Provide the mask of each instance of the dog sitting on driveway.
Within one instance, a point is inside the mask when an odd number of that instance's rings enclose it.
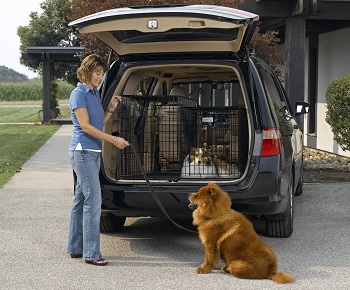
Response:
[[[190,207],[193,211],[193,224],[198,227],[199,236],[205,247],[205,256],[204,263],[195,271],[199,274],[211,272],[218,263],[221,257],[225,264],[222,268],[223,271],[228,272],[238,278],[253,279],[271,279],[277,283],[289,283],[294,281],[294,277],[290,274],[277,271],[277,257],[271,248],[263,241],[259,237],[256,233],[251,222],[245,216],[231,208],[231,199],[227,193],[215,183],[208,183],[208,185],[201,188],[196,192],[189,195]]]

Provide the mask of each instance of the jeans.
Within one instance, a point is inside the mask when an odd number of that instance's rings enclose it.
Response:
[[[101,161],[101,154],[102,153],[84,150],[70,150],[69,154],[71,165],[77,176],[77,180],[75,190],[75,194],[72,206],[71,213],[67,251],[68,254],[82,254],[84,260],[95,260],[103,258],[100,251],[100,226],[101,206],[102,198],[99,177],[99,173]]]

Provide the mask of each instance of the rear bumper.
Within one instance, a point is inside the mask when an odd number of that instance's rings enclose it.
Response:
[[[254,181],[250,187],[243,188],[240,184],[217,183],[231,196],[232,202],[232,208],[247,215],[267,215],[283,213],[287,205],[287,189],[280,185],[287,182],[281,182],[281,174],[277,172],[271,173],[258,173]],[[102,208],[102,214],[112,213],[118,216],[134,217],[151,216],[165,216],[156,201],[146,183],[146,182],[137,184],[125,185],[102,186],[102,195],[103,199]],[[153,192],[158,198],[162,205],[170,216],[176,218],[192,218],[192,212],[188,207],[188,193],[195,192],[207,183],[186,185],[186,186],[176,183],[168,183],[166,184],[152,184]]]

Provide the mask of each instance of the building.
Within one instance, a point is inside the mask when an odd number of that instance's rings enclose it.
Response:
[[[285,86],[292,103],[303,100],[310,102],[310,113],[306,115],[303,121],[305,136],[305,145],[314,148],[350,157],[350,152],[344,152],[334,140],[331,128],[325,120],[326,112],[325,93],[329,84],[334,80],[350,75],[350,57],[349,53],[350,41],[350,0],[333,1],[309,0],[247,0],[240,8],[260,15],[261,23],[260,27],[262,31],[271,30],[278,31],[281,42],[281,47],[285,52]]]

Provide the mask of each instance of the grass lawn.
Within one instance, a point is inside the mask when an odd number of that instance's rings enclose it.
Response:
[[[0,107],[0,123],[9,123],[24,122],[28,122],[41,123],[42,119],[41,114],[41,106],[37,107],[25,106],[22,107],[21,105],[28,105],[28,103],[22,103],[10,104],[6,103],[6,107]],[[61,118],[70,118],[69,106],[61,106],[59,107],[61,114]],[[0,106],[5,104],[0,101]]]
[[[35,154],[38,150],[60,127],[60,125],[41,125],[41,117],[40,113],[42,101],[10,102],[1,101],[0,106],[6,106],[4,107],[0,107],[0,188],[14,175],[29,158]],[[68,104],[68,100],[59,100],[61,116],[63,118],[70,118],[69,106],[64,105]],[[24,125],[10,124],[13,123],[19,123],[40,123],[38,124]],[[25,105],[36,105],[35,107],[31,106],[22,106]],[[1,124],[2,123],[11,123],[9,124]]]
[[[0,187],[2,187],[21,167],[29,158],[35,154],[38,150],[60,127],[60,125],[22,125],[8,124],[10,125],[0,124]]]

